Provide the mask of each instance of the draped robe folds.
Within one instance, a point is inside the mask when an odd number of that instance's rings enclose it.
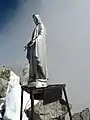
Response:
[[[36,81],[36,79],[40,79],[45,80],[47,81],[48,77],[47,64],[46,49],[46,30],[43,23],[42,22],[39,16],[40,15],[36,15],[37,21],[38,23],[35,28],[33,32],[31,41],[27,44],[27,58],[29,61],[30,66],[29,73],[29,80],[32,81]]]

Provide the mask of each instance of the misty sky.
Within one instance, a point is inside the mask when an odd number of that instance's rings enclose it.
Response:
[[[22,67],[27,61],[25,57],[24,47],[27,43],[31,37],[32,31],[34,28],[34,24],[31,17],[33,13],[39,13],[46,27],[47,31],[47,50],[48,62],[49,76],[50,78],[49,83],[66,83],[67,85],[69,99],[73,106],[73,111],[79,111],[84,108],[89,107],[90,109],[90,95],[88,94],[90,90],[90,23],[90,1],[88,0],[34,0],[12,0],[7,0],[1,0],[0,3],[0,64],[4,64],[13,68],[14,70],[19,71],[19,68],[23,68]]]

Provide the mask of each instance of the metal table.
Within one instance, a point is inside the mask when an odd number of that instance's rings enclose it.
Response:
[[[20,120],[22,120],[22,116],[23,104],[23,91],[25,91],[29,93],[30,94],[31,104],[31,119],[29,120],[33,120],[34,118],[34,100],[43,100],[43,105],[45,105],[58,100],[61,102],[59,103],[66,105],[69,113],[70,120],[72,120],[72,117],[71,112],[69,106],[68,100],[65,88],[66,85],[64,84],[54,84],[56,85],[52,84],[54,85],[48,85],[47,87],[43,87],[39,88],[32,87],[29,85],[21,86],[22,90],[21,91],[21,103],[20,116]],[[62,99],[62,92],[64,93],[65,101]]]

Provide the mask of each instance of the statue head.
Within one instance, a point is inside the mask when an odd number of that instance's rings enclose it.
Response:
[[[32,17],[34,21],[35,24],[37,25],[42,23],[40,16],[37,14],[33,14]]]

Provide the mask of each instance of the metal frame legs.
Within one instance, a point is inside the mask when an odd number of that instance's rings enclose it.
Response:
[[[22,120],[22,116],[23,104],[23,89],[21,89],[21,102],[20,115],[20,120]]]
[[[34,120],[34,94],[32,89],[30,94],[31,104],[31,118],[28,119],[30,120]],[[64,97],[65,95],[66,104],[69,114],[70,120],[72,120],[72,117],[70,109],[68,100],[66,92],[65,87],[63,87]],[[21,89],[21,103],[20,116],[20,120],[22,120],[22,116],[23,104],[23,89]]]
[[[66,91],[64,86],[63,89],[63,90],[66,102],[68,111],[69,113],[70,120],[72,120],[72,117],[69,105],[67,96]]]
[[[31,104],[31,119],[29,120],[34,120],[34,98],[33,89],[30,94]]]

